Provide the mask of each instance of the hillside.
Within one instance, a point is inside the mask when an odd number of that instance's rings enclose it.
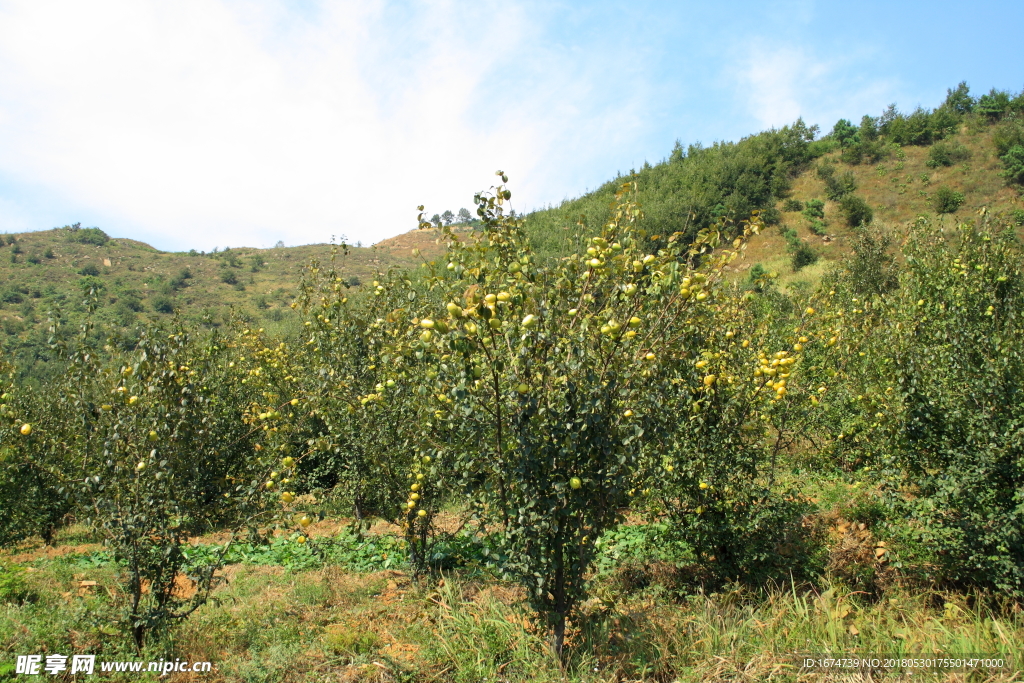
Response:
[[[955,220],[964,220],[984,207],[992,214],[1004,214],[1019,227],[1024,221],[1020,197],[1024,167],[1024,96],[994,90],[975,99],[961,82],[936,109],[900,113],[893,105],[879,116],[863,115],[859,125],[840,119],[826,136],[800,120],[790,126],[753,135],[736,142],[719,142],[710,146],[677,144],[666,160],[612,180],[591,193],[527,215],[525,224],[538,250],[553,257],[565,253],[568,237],[582,224],[584,234],[595,234],[608,219],[615,191],[629,177],[638,183],[638,199],[646,214],[644,226],[650,236],[681,232],[691,238],[700,230],[722,222],[735,224],[759,209],[769,229],[749,245],[744,270],[760,262],[767,272],[777,274],[783,286],[802,281],[813,283],[834,262],[851,251],[850,238],[864,217],[875,226],[898,234],[918,216],[938,216],[937,197],[943,193],[952,200],[940,208]],[[822,217],[807,216],[804,210],[809,199],[824,202]],[[816,261],[794,270],[793,251],[802,244],[805,248],[804,261]],[[854,207],[862,200],[870,214],[847,215],[843,204]]]
[[[202,320],[209,326],[223,325],[234,312],[277,333],[287,334],[295,318],[290,306],[299,284],[301,267],[314,258],[329,258],[332,246],[325,244],[267,249],[237,248],[208,254],[162,252],[142,242],[124,238],[112,239],[97,229],[69,227],[0,237],[0,322],[4,352],[24,376],[46,374],[49,313],[59,311],[65,319],[67,329],[75,330],[84,313],[84,293],[94,286],[101,292],[98,319],[131,330],[137,323],[170,321],[176,313],[187,319]],[[353,286],[392,266],[407,267],[416,263],[409,251],[384,247],[352,248],[342,267]]]
[[[737,141],[675,147],[664,161],[631,171],[645,215],[643,226],[657,249],[669,233],[681,232],[691,239],[700,229],[742,221],[759,209],[769,228],[750,243],[744,262],[735,267],[734,276],[744,280],[750,268],[775,278],[781,287],[807,287],[852,250],[852,237],[863,222],[899,235],[916,217],[946,214],[945,220],[964,220],[983,208],[1020,226],[1024,221],[1020,198],[1024,167],[1024,95],[994,91],[975,99],[961,83],[937,109],[901,113],[892,106],[879,117],[863,116],[858,126],[841,119],[826,136],[800,120],[779,130],[765,131]],[[46,375],[48,312],[59,309],[72,330],[83,316],[82,293],[95,285],[102,291],[99,319],[130,330],[139,322],[169,320],[174,312],[212,327],[223,324],[233,313],[287,337],[296,321],[289,306],[298,287],[300,268],[312,258],[329,256],[330,244],[266,249],[239,248],[208,254],[163,252],[129,238],[109,239],[100,229],[65,228],[0,237],[0,343],[23,375]],[[595,234],[608,219],[615,192],[626,177],[619,177],[588,194],[524,216],[534,249],[544,258],[563,255],[574,233]],[[416,230],[388,239],[371,248],[352,248],[342,267],[353,286],[392,266],[408,267],[441,253],[440,230]],[[936,203],[941,194],[948,200],[941,208]]]

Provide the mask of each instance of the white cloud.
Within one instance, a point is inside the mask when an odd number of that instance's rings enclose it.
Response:
[[[14,189],[21,184],[39,187],[53,205],[74,207],[81,213],[59,220],[80,221],[172,249],[325,241],[340,234],[369,243],[414,227],[415,204],[427,201],[430,212],[470,205],[473,192],[490,183],[497,167],[512,173],[515,196],[534,205],[559,199],[566,186],[556,182],[558,164],[569,159],[578,167],[589,140],[633,134],[639,105],[631,93],[594,111],[593,81],[602,66],[543,44],[537,37],[538,15],[514,4],[437,2],[410,6],[369,1],[311,5],[298,14],[285,1],[258,3],[223,0],[100,0],[88,3],[60,0],[13,0],[0,3],[0,175],[18,182],[0,186],[0,229],[24,229],[27,214],[50,216]]]
[[[866,50],[845,52],[841,57],[823,59],[807,48],[772,44],[765,40],[757,39],[742,44],[739,51],[742,56],[730,71],[739,89],[738,98],[746,104],[750,114],[761,128],[780,127],[791,123],[801,116],[808,124],[820,122],[826,134],[833,122],[845,117],[858,122],[861,115],[868,113],[877,115],[894,96],[895,84],[889,79],[858,80],[844,75],[856,72],[855,64],[871,56]]]

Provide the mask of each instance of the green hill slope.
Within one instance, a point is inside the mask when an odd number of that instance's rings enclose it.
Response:
[[[975,99],[961,83],[937,109],[900,113],[893,105],[879,117],[864,116],[858,126],[841,119],[826,136],[815,139],[818,129],[799,121],[780,130],[765,131],[736,142],[684,148],[679,143],[665,161],[630,172],[646,215],[645,227],[651,236],[682,232],[690,236],[720,221],[741,221],[758,209],[770,229],[748,247],[747,266],[759,262],[786,281],[815,280],[828,263],[849,252],[851,234],[864,218],[882,227],[897,228],[920,215],[953,214],[959,220],[984,207],[989,211],[1007,213],[1011,221],[1024,222],[1019,199],[1024,175],[1024,96],[994,90]],[[562,254],[577,224],[584,224],[584,233],[595,234],[608,219],[613,195],[625,178],[619,177],[590,193],[526,216],[527,228],[539,249],[552,257]],[[801,248],[808,265],[793,269],[793,253]],[[809,200],[822,201],[820,217],[805,208]],[[941,208],[937,203],[943,195],[947,200]]]
[[[16,364],[23,376],[46,376],[50,357],[47,343],[50,314],[59,311],[66,329],[74,331],[85,315],[84,296],[94,286],[100,293],[97,320],[130,330],[138,324],[150,321],[168,321],[176,314],[188,319],[201,320],[208,328],[224,324],[233,313],[281,334],[287,334],[294,320],[290,304],[295,295],[301,268],[312,258],[329,258],[332,246],[326,244],[268,249],[239,248],[209,254],[161,252],[146,244],[129,239],[110,239],[99,229],[69,227],[0,237],[0,342],[7,358]],[[393,265],[404,267],[414,265],[410,251],[385,248],[354,248],[344,261],[349,283],[354,285]]]
[[[901,113],[892,106],[879,117],[863,116],[858,126],[841,119],[824,137],[802,121],[732,142],[675,147],[665,161],[630,172],[646,215],[643,226],[655,246],[666,236],[678,231],[690,236],[718,222],[740,222],[758,209],[769,228],[750,243],[745,261],[735,268],[734,277],[747,278],[750,270],[777,276],[782,287],[812,286],[830,266],[850,252],[857,228],[865,221],[896,232],[919,216],[945,215],[960,221],[981,210],[1005,214],[1009,223],[1024,224],[1021,194],[1024,177],[1024,95],[994,91],[975,99],[962,83],[935,109]],[[215,328],[235,314],[287,337],[296,321],[289,306],[298,285],[300,268],[312,258],[329,256],[331,245],[262,249],[239,248],[211,254],[161,252],[133,239],[109,239],[101,230],[72,227],[0,237],[0,345],[24,376],[45,376],[50,359],[47,341],[49,313],[60,310],[69,331],[84,317],[83,294],[94,286],[101,292],[98,319],[129,331],[140,322],[170,320],[174,313]],[[619,176],[591,193],[525,216],[526,228],[541,256],[562,256],[576,231],[594,235],[609,218],[614,194],[625,178]],[[384,241],[372,249],[353,248],[343,265],[353,286],[392,266],[409,267],[442,251],[436,231],[413,231]]]

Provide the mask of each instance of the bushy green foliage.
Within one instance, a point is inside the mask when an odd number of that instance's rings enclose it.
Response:
[[[1015,145],[1008,150],[1007,153],[1000,158],[1005,168],[1001,173],[1008,181],[1019,184],[1024,183],[1024,146],[1020,145]]]
[[[66,226],[62,229],[66,232],[66,239],[71,242],[101,246],[106,245],[110,240],[109,236],[102,230],[96,227],[86,228],[82,228],[80,222],[70,226]]]
[[[884,242],[864,236],[862,267],[833,283],[837,306],[847,314],[836,318],[838,336],[846,342],[835,347],[835,356],[823,363],[842,369],[845,388],[832,399],[844,408],[835,426],[834,458],[856,457],[881,469],[879,481],[887,493],[886,529],[899,543],[896,567],[918,577],[939,582],[987,586],[1018,597],[1024,594],[1024,521],[1021,517],[1020,405],[1016,397],[1024,366],[1019,347],[1021,298],[1024,294],[1020,248],[1011,232],[998,233],[966,223],[951,237],[922,220],[905,246],[897,285],[891,272],[870,278]],[[889,283],[869,288],[865,278]],[[860,349],[864,355],[849,356],[849,350]]]
[[[854,142],[859,129],[846,119],[840,119],[834,126],[829,135],[840,143],[840,146],[845,147]]]
[[[28,584],[24,577],[25,571],[24,567],[0,563],[0,604],[18,604],[31,601],[37,596]]]
[[[964,145],[957,143],[952,143],[940,142],[932,146],[929,150],[929,158],[926,163],[928,167],[935,168],[942,166],[948,166],[968,160],[970,157],[970,152]]]
[[[69,480],[63,484],[78,496],[80,514],[101,534],[122,569],[125,592],[129,597],[123,618],[137,646],[141,648],[148,633],[163,630],[198,607],[206,598],[216,564],[189,569],[198,590],[188,600],[177,593],[178,572],[186,570],[189,537],[221,526],[239,524],[258,501],[253,477],[263,465],[251,456],[253,434],[242,420],[248,392],[227,378],[226,347],[215,337],[195,340],[187,330],[171,331],[150,330],[124,351],[116,337],[108,342],[106,355],[93,347],[87,334],[65,348],[70,365],[66,375],[50,389],[50,418],[30,437],[41,442],[40,450],[64,457]]]
[[[873,219],[873,211],[867,203],[862,197],[852,194],[848,194],[843,196],[839,203],[840,209],[849,227],[856,227],[870,223]]]
[[[965,201],[963,193],[953,190],[945,185],[937,189],[933,198],[933,207],[938,214],[955,213]]]
[[[767,208],[786,192],[792,175],[815,157],[811,147],[816,130],[800,120],[793,125],[747,137],[736,143],[717,143],[709,147],[676,145],[668,160],[637,171],[638,201],[645,206],[643,228],[651,235],[668,235],[679,231],[689,240],[722,219],[736,223],[748,218],[754,210]],[[526,219],[525,227],[540,257],[566,253],[566,227],[575,227],[582,217],[583,234],[597,234],[597,227],[609,220],[615,193],[621,183],[620,179],[608,183],[592,193],[554,208],[532,213]]]
[[[802,211],[804,207],[803,203],[797,199],[793,198],[789,198],[785,200],[783,207],[783,211],[789,212]]]
[[[995,126],[992,135],[992,139],[996,152],[997,156],[1004,156],[1013,146],[1024,146],[1024,121],[1019,117],[1013,117],[1004,120]]]
[[[848,194],[856,190],[857,186],[854,174],[850,171],[846,171],[840,174],[837,172],[835,164],[830,161],[820,161],[816,170],[817,176],[824,181],[826,197],[830,200],[834,201],[838,201]]]
[[[815,219],[824,219],[824,201],[817,199],[809,199],[803,211],[804,215],[808,220]]]
[[[848,286],[858,295],[871,297],[885,294],[897,286],[899,269],[895,256],[891,251],[893,240],[891,233],[880,228],[864,226],[858,232],[853,244],[853,256],[847,259],[844,265],[848,275]]]

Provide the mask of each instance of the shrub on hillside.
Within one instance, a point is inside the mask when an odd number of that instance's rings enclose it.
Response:
[[[997,156],[1003,156],[1014,146],[1024,146],[1024,121],[1019,117],[1012,117],[1003,121],[996,126],[992,133],[992,141],[996,151]]]
[[[964,145],[957,143],[952,143],[940,142],[932,146],[929,150],[929,158],[926,164],[928,167],[935,168],[942,166],[948,166],[965,161],[970,158],[970,152]]]
[[[799,200],[794,198],[789,198],[784,201],[783,210],[787,212],[793,212],[802,211],[804,207],[803,203]]]
[[[1024,183],[1024,146],[1020,145],[1015,145],[1008,150],[1006,154],[1000,157],[1005,169],[1001,172],[1001,176],[1013,183]]]
[[[862,197],[852,194],[848,194],[840,200],[839,207],[849,227],[855,227],[867,224],[871,222],[873,218],[873,212],[867,203]]]
[[[102,230],[96,227],[82,228],[80,222],[70,226],[65,226],[64,230],[67,240],[71,242],[100,246],[106,245],[110,240],[109,236]]]
[[[933,207],[937,213],[941,214],[950,213],[955,213],[965,201],[964,194],[944,186],[937,189],[933,199]]]
[[[174,313],[174,306],[172,301],[169,297],[162,295],[153,298],[151,304],[154,311],[161,313],[170,314]]]
[[[803,211],[804,216],[809,220],[818,219],[824,219],[824,201],[817,199],[810,199],[807,202]]]
[[[794,271],[798,271],[804,267],[811,265],[817,262],[819,256],[815,250],[804,240],[798,240],[792,245],[791,252],[791,265]]]

